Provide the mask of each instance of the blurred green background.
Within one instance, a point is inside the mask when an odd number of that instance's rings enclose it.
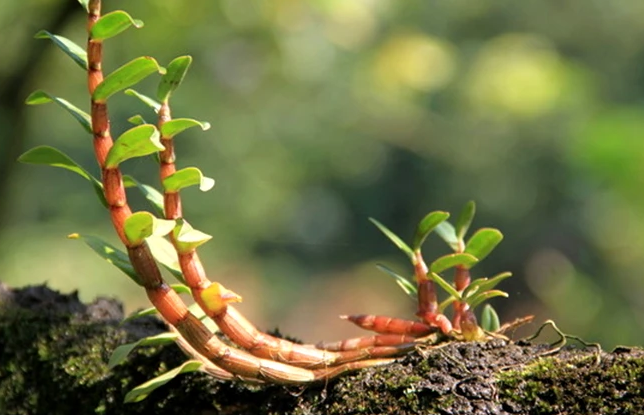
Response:
[[[218,183],[208,194],[191,188],[183,192],[186,218],[197,228],[214,236],[200,251],[211,278],[244,296],[240,309],[262,328],[275,328],[312,342],[362,334],[336,317],[340,313],[370,313],[413,317],[414,305],[374,264],[382,262],[403,273],[409,271],[405,259],[367,220],[374,216],[399,234],[410,237],[418,220],[431,209],[457,212],[467,200],[476,200],[479,209],[473,227],[494,226],[504,231],[505,241],[475,271],[475,277],[511,270],[515,276],[502,286],[511,298],[492,300],[504,320],[535,313],[538,322],[552,317],[563,330],[609,346],[644,344],[644,214],[644,3],[640,0],[597,1],[389,0],[193,0],[189,2],[140,0],[135,2],[106,1],[105,10],[123,8],[147,24],[142,30],[130,30],[106,43],[106,72],[137,56],[150,54],[166,65],[175,55],[192,54],[194,66],[174,99],[173,116],[198,118],[213,124],[209,132],[190,132],[177,138],[178,166],[195,165]],[[0,281],[15,286],[44,282],[62,291],[78,290],[83,301],[110,295],[124,300],[128,311],[148,304],[143,291],[77,241],[64,238],[71,232],[97,234],[117,243],[106,214],[86,181],[64,170],[16,164],[15,157],[33,145],[56,145],[96,174],[90,139],[68,115],[55,106],[25,108],[22,103],[30,91],[41,88],[87,109],[84,73],[48,41],[31,38],[39,29],[48,29],[84,44],[84,17],[76,1],[28,0],[0,4],[0,221]],[[133,97],[115,96],[110,109],[114,136],[128,128],[127,117],[139,113],[151,121],[154,116]],[[150,159],[126,162],[125,171],[156,185],[156,172]],[[428,259],[448,251],[434,234],[424,250]],[[140,92],[153,94],[156,78],[137,86]],[[131,193],[135,208],[145,208],[139,196]]]

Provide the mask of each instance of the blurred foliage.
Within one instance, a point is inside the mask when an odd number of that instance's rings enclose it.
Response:
[[[105,69],[109,71],[137,55],[152,55],[163,65],[182,53],[194,56],[193,68],[174,100],[173,114],[211,122],[210,132],[190,132],[177,140],[180,167],[196,165],[218,182],[208,194],[191,189],[184,192],[186,215],[193,225],[215,237],[200,250],[211,276],[245,296],[241,308],[262,327],[279,327],[311,341],[359,334],[334,318],[344,313],[413,314],[413,306],[388,278],[372,267],[376,261],[403,266],[403,256],[390,257],[390,245],[366,219],[374,216],[402,235],[410,235],[424,213],[437,208],[455,212],[466,200],[476,200],[479,214],[474,225],[489,224],[502,230],[506,239],[473,277],[509,270],[516,276],[500,287],[511,294],[509,300],[494,302],[504,320],[535,312],[538,321],[553,317],[564,330],[607,345],[644,343],[644,283],[638,264],[644,260],[644,198],[640,189],[644,171],[644,76],[644,1],[632,0],[610,2],[564,1],[293,0],[160,2],[141,0],[134,2],[106,2],[106,9],[124,8],[147,26],[107,41]],[[145,304],[142,291],[80,244],[63,239],[71,231],[112,236],[106,214],[85,181],[65,172],[16,164],[7,191],[0,243],[1,280],[15,286],[47,281],[56,289],[79,289],[84,300],[99,295],[120,296],[133,308]],[[89,136],[57,108],[50,106],[26,110],[24,137],[1,136],[0,140],[19,140],[24,149],[41,144],[57,146],[96,173]],[[34,18],[42,7],[57,7],[55,0],[29,0],[0,4],[1,83],[36,41],[30,37],[42,28]],[[80,107],[88,101],[81,69],[51,46],[26,84],[66,98]],[[127,128],[126,118],[138,112],[150,121],[154,117],[132,97],[116,96],[110,108],[115,137]],[[152,160],[127,162],[127,172],[150,184],[158,181]],[[85,23],[80,12],[62,34],[83,44]],[[437,256],[448,251],[433,237],[424,251]],[[17,121],[0,113],[0,132]],[[132,193],[135,208],[146,206]]]

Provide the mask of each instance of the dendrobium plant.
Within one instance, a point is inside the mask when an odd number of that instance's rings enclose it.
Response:
[[[163,67],[153,57],[137,57],[106,75],[102,66],[104,43],[130,28],[141,28],[143,23],[120,10],[101,15],[101,0],[78,0],[86,10],[88,41],[85,49],[68,39],[43,30],[35,36],[50,40],[78,65],[86,75],[90,102],[89,114],[66,100],[42,91],[33,92],[25,101],[31,105],[55,103],[71,114],[92,139],[95,156],[101,171],[100,178],[95,177],[68,156],[53,147],[41,146],[31,149],[20,157],[21,162],[59,167],[76,173],[88,181],[107,211],[124,251],[94,236],[74,233],[69,238],[82,240],[102,257],[117,267],[144,289],[153,307],[136,313],[127,319],[156,313],[166,322],[169,332],[116,348],[110,361],[111,367],[122,363],[134,346],[176,342],[190,358],[182,365],[130,391],[125,400],[138,401],[180,373],[199,370],[222,380],[300,384],[329,379],[347,372],[392,363],[395,357],[413,350],[428,335],[437,333],[448,339],[483,340],[487,335],[477,324],[472,310],[487,299],[506,294],[492,288],[511,274],[505,273],[489,279],[470,280],[470,269],[487,255],[502,238],[501,233],[493,229],[480,229],[465,243],[464,238],[474,214],[474,203],[468,203],[454,226],[445,221],[449,215],[444,212],[432,212],[421,221],[410,247],[379,222],[372,220],[409,258],[413,266],[415,284],[381,265],[407,293],[417,298],[419,321],[368,315],[341,317],[378,334],[332,343],[301,345],[263,333],[234,308],[233,303],[241,301],[241,296],[208,278],[197,252],[198,247],[209,240],[210,236],[192,227],[183,215],[180,190],[195,185],[205,192],[215,184],[196,167],[177,168],[174,138],[189,128],[209,129],[209,124],[189,118],[171,118],[171,98],[182,82],[192,63],[191,56],[180,56]],[[113,140],[108,113],[108,100],[117,93],[124,93],[140,100],[157,119],[150,124],[140,115],[131,116],[132,127]],[[122,173],[121,164],[128,159],[151,156],[157,159],[161,191]],[[455,252],[441,257],[427,265],[421,252],[421,245],[434,229]],[[126,188],[139,190],[150,204],[150,211],[133,212],[128,202]],[[161,75],[154,98],[130,88],[151,75]],[[169,270],[179,283],[170,285],[161,275],[160,265]],[[451,268],[455,269],[454,285],[447,282],[440,274]],[[436,290],[437,284],[450,296],[439,305]],[[191,294],[195,304],[188,306],[178,294]],[[450,303],[454,311],[451,321],[442,313]],[[215,333],[217,329],[235,346],[224,343]]]

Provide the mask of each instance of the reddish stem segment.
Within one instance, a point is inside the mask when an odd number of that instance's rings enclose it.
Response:
[[[471,279],[469,269],[462,266],[457,266],[455,270],[454,284],[457,291],[462,292],[470,283]],[[459,330],[461,329],[461,324],[466,317],[465,313],[467,310],[467,305],[465,302],[455,301],[453,305],[454,314],[452,322],[454,329]]]
[[[112,144],[106,103],[97,101],[92,98],[91,107],[92,128],[95,154],[102,171],[105,198],[109,208],[113,224],[121,240],[127,248],[129,258],[142,283],[150,300],[167,322],[176,328],[181,335],[180,345],[194,355],[210,360],[215,365],[208,365],[207,369],[214,375],[223,379],[229,379],[233,376],[237,377],[264,380],[287,384],[295,384],[330,378],[351,370],[392,363],[390,359],[366,360],[312,370],[300,368],[269,360],[261,359],[224,344],[206,328],[204,324],[190,312],[185,304],[175,292],[165,283],[146,243],[133,244],[128,241],[123,229],[124,222],[132,214],[128,205],[119,168],[106,168],[105,161]],[[90,96],[103,79],[101,68],[102,54],[102,42],[90,39],[88,43],[88,87]],[[94,24],[100,17],[101,0],[89,0],[88,34]],[[198,261],[190,269],[202,269]],[[180,208],[172,214],[180,214]],[[198,289],[201,281],[196,280]]]
[[[384,316],[368,315],[342,315],[340,318],[351,322],[364,329],[373,331],[377,333],[386,334],[406,335],[414,337],[421,337],[429,334],[435,330],[430,326],[420,322]]]

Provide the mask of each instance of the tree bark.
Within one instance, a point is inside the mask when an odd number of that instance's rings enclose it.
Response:
[[[107,363],[112,350],[120,344],[164,331],[164,326],[154,318],[146,317],[120,325],[123,316],[121,304],[113,300],[99,299],[87,306],[79,302],[76,293],[62,295],[42,286],[12,290],[0,285],[0,414],[61,414],[84,413],[123,414],[434,414],[611,414],[644,413],[644,350],[637,348],[619,348],[609,353],[593,349],[564,348],[553,355],[548,345],[535,345],[494,340],[486,343],[451,343],[415,352],[386,367],[361,371],[324,383],[299,387],[285,387],[274,385],[250,385],[239,382],[220,382],[202,373],[181,374],[140,402],[127,404],[123,402],[126,393],[134,387],[182,363],[186,358],[175,345],[136,348],[126,362],[109,371]]]

